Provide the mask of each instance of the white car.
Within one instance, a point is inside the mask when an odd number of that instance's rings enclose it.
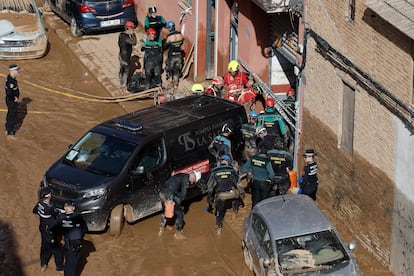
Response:
[[[25,59],[38,58],[45,55],[48,43],[47,34],[41,17],[42,15],[37,6],[34,0],[2,0],[0,3],[0,59]]]
[[[251,271],[257,275],[278,276],[287,275],[291,276],[296,275],[324,275],[347,276],[358,276],[362,275],[355,258],[351,250],[355,248],[356,243],[352,242],[347,246],[343,241],[339,234],[311,198],[306,195],[289,194],[268,198],[258,203],[245,220],[242,246],[246,263]]]

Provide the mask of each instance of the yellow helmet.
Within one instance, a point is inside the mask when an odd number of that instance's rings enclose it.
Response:
[[[196,83],[197,84],[193,84],[192,89],[191,89],[193,94],[200,94],[204,92],[204,88],[202,84]]]
[[[233,60],[229,62],[228,67],[228,71],[230,71],[234,72],[238,71],[239,67],[239,62],[237,60]]]

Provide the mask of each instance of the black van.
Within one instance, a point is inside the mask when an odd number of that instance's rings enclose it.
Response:
[[[187,199],[192,199],[205,193],[208,173],[215,160],[208,150],[208,146],[214,137],[219,134],[224,123],[230,123],[234,130],[232,137],[233,157],[237,160],[241,160],[243,145],[240,128],[247,120],[245,109],[239,104],[218,98],[204,95],[200,96],[191,96],[134,112],[109,120],[92,128],[57,161],[46,172],[40,187],[49,186],[52,190],[56,207],[61,208],[66,200],[73,200],[87,222],[89,231],[104,231],[109,223],[110,233],[116,236],[120,235],[124,219],[131,223],[162,210],[159,195],[161,185],[173,174],[183,172],[199,171],[204,175],[198,184],[188,190]]]

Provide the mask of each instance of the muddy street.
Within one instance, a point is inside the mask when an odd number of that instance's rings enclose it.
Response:
[[[153,99],[137,100],[120,105],[115,103],[103,103],[96,101],[87,101],[92,97],[109,97],[108,93],[89,72],[56,36],[53,31],[49,31],[50,48],[46,57],[37,60],[17,61],[18,65],[23,69],[18,79],[21,93],[19,108],[19,117],[20,127],[16,133],[16,140],[7,140],[4,134],[0,139],[0,199],[3,203],[0,209],[0,274],[11,275],[40,275],[40,264],[39,258],[40,236],[38,229],[38,217],[31,212],[37,200],[37,189],[44,172],[52,163],[64,153],[68,145],[74,142],[89,128],[105,120],[134,110],[143,108],[153,104]],[[115,238],[106,233],[86,235],[81,266],[82,275],[252,275],[244,263],[241,247],[241,237],[244,218],[249,213],[249,208],[242,208],[235,220],[231,220],[231,214],[227,214],[222,234],[218,237],[215,231],[215,218],[204,210],[206,204],[205,199],[192,203],[184,219],[185,223],[184,230],[185,240],[174,240],[175,229],[167,229],[161,237],[158,236],[159,216],[148,218],[132,225],[125,225],[122,234],[119,238]],[[360,245],[355,252],[364,275],[392,275],[366,252]],[[346,223],[333,221],[348,243],[352,238],[346,228]],[[0,81],[4,81],[10,61],[0,60]],[[52,259],[47,270],[42,275],[56,275],[54,263]],[[0,103],[0,117],[4,122],[6,114],[6,106],[3,99]],[[250,195],[247,195],[246,206],[250,206]],[[323,210],[323,199],[319,199],[319,204]]]

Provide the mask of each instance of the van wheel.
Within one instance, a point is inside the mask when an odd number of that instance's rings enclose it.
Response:
[[[82,35],[82,32],[79,27],[75,19],[75,18],[72,17],[71,19],[70,26],[71,31],[73,35],[77,37]]]
[[[110,233],[112,236],[119,237],[121,233],[122,228],[124,223],[124,208],[123,204],[118,205],[112,209],[110,218],[109,227]]]
[[[253,272],[253,265],[252,258],[249,251],[248,251],[247,247],[244,242],[243,240],[242,242],[243,252],[246,265],[248,266],[249,270]]]

